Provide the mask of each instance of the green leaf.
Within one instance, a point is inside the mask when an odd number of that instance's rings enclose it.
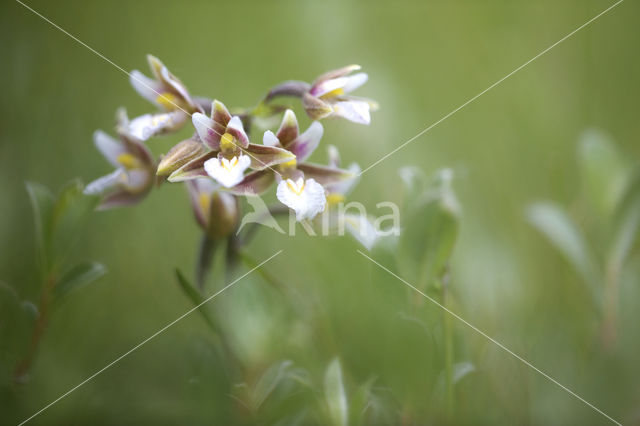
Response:
[[[250,406],[255,413],[262,405],[282,381],[287,377],[287,373],[293,364],[293,361],[285,360],[268,368],[258,381],[252,391],[250,401]]]
[[[175,270],[178,282],[181,288],[194,305],[197,306],[203,303],[205,299],[204,298],[197,288],[192,285],[190,281],[186,279],[182,272],[178,269]],[[218,327],[211,316],[209,312],[203,304],[198,309],[202,315],[205,321],[214,331],[219,332]]]
[[[50,261],[50,243],[52,215],[54,203],[54,196],[45,186],[34,182],[27,182],[26,187],[31,203],[34,215],[35,223],[35,234],[37,243],[38,257],[41,268],[45,269]]]
[[[12,380],[13,372],[18,362],[26,351],[30,338],[32,322],[28,314],[23,307],[15,291],[9,286],[1,282],[0,284],[0,384],[4,384],[8,383]]]
[[[459,225],[459,205],[450,185],[452,176],[450,171],[446,170],[436,176],[429,188],[415,199],[411,200],[404,215],[401,234],[398,243],[398,265],[403,276],[423,289],[428,285],[434,283],[444,273],[452,252],[457,237]]]
[[[107,270],[105,266],[96,262],[86,262],[78,265],[73,268],[62,277],[54,288],[54,295],[57,300],[61,298],[70,292],[87,285],[95,281],[106,274]]]
[[[372,405],[372,388],[376,378],[372,378],[358,387],[351,400],[350,408],[349,412],[350,416],[349,423],[351,425],[361,425],[366,424],[367,414],[367,410],[370,405]]]
[[[629,164],[617,149],[615,145],[608,135],[593,129],[584,133],[581,139],[579,147],[579,161],[586,191],[590,201],[601,217],[608,218],[612,213],[625,188],[628,178]]]
[[[601,299],[599,279],[600,275],[593,257],[584,237],[571,218],[558,206],[551,203],[545,202],[532,205],[527,210],[528,219],[570,263],[580,275],[589,287],[595,302],[598,306]]]
[[[470,362],[460,362],[453,365],[452,381],[454,385],[458,383],[470,374],[475,372],[476,370],[475,366]],[[446,391],[445,371],[442,371],[437,380],[435,388],[437,394],[443,395]]]
[[[472,363],[468,362],[455,363],[453,369],[453,384],[457,383],[465,377],[470,374],[476,371],[475,367]]]
[[[640,226],[640,169],[638,171],[628,186],[627,190],[618,207],[614,219],[611,246],[610,246],[608,259],[610,266],[619,269],[623,264],[634,245]]]
[[[348,404],[344,386],[341,366],[339,361],[336,357],[329,365],[325,373],[324,382],[324,386],[325,398],[328,410],[328,415],[332,425],[341,426],[346,426],[348,418]]]
[[[95,209],[99,202],[99,197],[85,195],[83,192],[83,186],[80,181],[72,181],[63,188],[59,194],[55,202],[52,213],[52,249],[55,260],[59,263],[62,261],[77,239],[79,232],[86,222],[90,215]]]

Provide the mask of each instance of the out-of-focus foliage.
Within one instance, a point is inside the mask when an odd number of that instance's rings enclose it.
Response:
[[[625,276],[626,261],[632,254],[640,222],[640,191],[639,186],[640,162],[631,160],[623,156],[609,137],[595,129],[584,133],[580,142],[578,158],[581,172],[583,198],[580,210],[584,223],[581,227],[562,207],[549,202],[534,204],[529,209],[529,219],[549,240],[577,271],[592,295],[596,312],[603,317],[603,337],[606,345],[614,344],[617,325],[620,280]]]
[[[83,195],[83,186],[74,180],[55,195],[44,186],[36,183],[27,183],[26,188],[33,209],[36,250],[34,265],[38,265],[37,286],[40,294],[38,306],[27,300],[21,301],[13,288],[2,283],[2,318],[0,322],[0,329],[6,338],[0,367],[2,371],[2,385],[7,386],[13,382],[20,383],[28,381],[28,375],[37,354],[38,347],[49,321],[52,310],[57,307],[64,296],[78,288],[94,282],[106,273],[106,269],[102,264],[95,262],[84,262],[68,267],[70,252],[78,238],[83,226],[97,205],[97,198]]]

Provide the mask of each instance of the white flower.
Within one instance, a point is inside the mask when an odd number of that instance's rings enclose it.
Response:
[[[244,177],[244,172],[249,166],[251,161],[248,155],[242,155],[238,156],[234,156],[232,159],[222,158],[223,159],[214,158],[207,160],[204,164],[204,168],[207,174],[216,180],[223,186],[227,188],[233,187],[242,181]]]
[[[278,200],[296,212],[296,220],[299,221],[306,219],[312,219],[318,214],[324,211],[326,204],[325,189],[313,179],[306,180],[302,177],[294,181],[291,179],[282,180],[278,185],[276,193]]]

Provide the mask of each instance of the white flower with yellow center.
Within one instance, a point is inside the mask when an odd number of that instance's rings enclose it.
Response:
[[[326,204],[325,189],[313,179],[306,180],[301,177],[295,181],[291,179],[282,180],[278,185],[276,194],[279,201],[295,211],[297,221],[314,218],[318,214],[324,211]]]
[[[207,174],[218,182],[223,186],[227,188],[233,187],[242,181],[244,177],[244,172],[250,165],[251,161],[249,156],[240,154],[242,155],[232,157],[231,159],[224,158],[211,158],[204,163],[204,168]]]

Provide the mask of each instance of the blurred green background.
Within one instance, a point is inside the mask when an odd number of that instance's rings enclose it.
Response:
[[[639,290],[637,257],[622,286],[618,347],[607,352],[599,346],[597,322],[581,279],[526,220],[525,209],[532,202],[545,198],[569,207],[579,220],[590,215],[580,202],[581,182],[576,158],[578,138],[586,128],[596,127],[611,135],[628,159],[640,156],[638,106],[640,64],[637,2],[627,1],[365,174],[351,197],[372,208],[381,200],[402,201],[398,168],[415,164],[429,174],[445,166],[456,170],[455,188],[464,213],[451,267],[456,312],[613,417],[627,424],[640,424]],[[285,79],[311,80],[322,72],[351,63],[361,63],[371,80],[357,93],[377,100],[381,106],[368,127],[337,120],[325,123],[325,137],[312,160],[326,162],[325,145],[337,145],[344,161],[369,165],[613,3],[605,0],[551,1],[244,1],[232,2],[33,1],[29,5],[125,69],[147,72],[146,53],[157,55],[196,94],[218,98],[230,106],[251,106],[272,86]],[[282,297],[253,273],[212,302],[231,326],[236,352],[257,373],[273,362],[287,358],[319,377],[333,357],[340,357],[348,388],[374,377],[396,413],[393,423],[426,424],[444,423],[437,382],[442,370],[441,353],[429,336],[438,332],[407,319],[408,288],[356,253],[357,244],[349,238],[288,237],[264,230],[248,250],[259,261],[284,248],[264,269],[295,290],[295,297]],[[125,105],[132,117],[152,109],[130,87],[127,76],[17,3],[9,1],[0,5],[0,73],[5,87],[0,105],[0,279],[14,287],[22,299],[38,300],[32,213],[23,182],[38,181],[55,190],[77,176],[87,182],[111,170],[91,142],[94,129],[112,130],[116,108]],[[163,185],[139,206],[95,214],[77,245],[75,259],[100,260],[110,272],[98,282],[69,296],[53,315],[32,371],[30,384],[1,392],[0,424],[17,424],[192,307],[175,282],[174,267],[191,273],[199,236],[183,185]],[[33,424],[229,424],[234,404],[206,324],[195,312],[34,419]],[[606,424],[608,420],[456,320],[454,324],[456,362],[471,362],[476,370],[457,385],[454,424]],[[164,152],[187,133],[149,142],[156,155]],[[311,331],[315,323],[309,312],[320,313],[324,339]],[[440,316],[439,308],[426,301],[420,309]]]

